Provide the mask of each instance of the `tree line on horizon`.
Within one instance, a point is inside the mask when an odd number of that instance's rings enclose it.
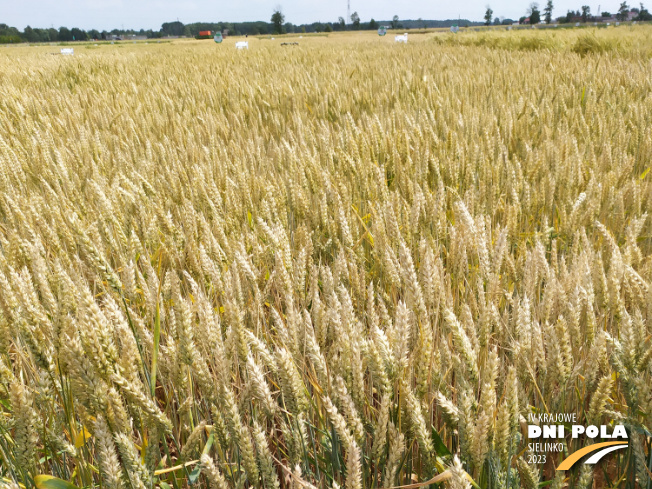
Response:
[[[231,35],[259,35],[293,33],[314,33],[353,30],[376,30],[382,25],[394,29],[410,29],[448,27],[454,25],[465,27],[483,25],[511,25],[517,21],[509,18],[494,17],[494,11],[487,4],[483,22],[471,21],[467,19],[427,20],[420,19],[400,21],[396,14],[391,21],[377,21],[372,18],[367,22],[363,22],[357,12],[353,12],[348,20],[340,16],[336,22],[316,22],[298,25],[285,21],[285,17],[280,8],[275,9],[269,22],[262,21],[250,22],[198,22],[186,24],[176,21],[163,23],[160,30],[146,29],[114,29],[110,31],[93,29],[86,30],[75,27],[45,28],[33,28],[28,25],[22,32],[16,28],[0,22],[0,44],[17,43],[63,42],[97,40],[108,40],[123,36],[138,36],[150,39],[159,39],[165,37],[197,37],[200,31],[220,32]],[[566,15],[553,19],[552,14],[554,8],[553,0],[547,0],[546,6],[541,11],[537,2],[531,3],[527,10],[527,15],[519,18],[517,23],[536,24],[543,22],[550,24],[553,20],[557,23],[588,22],[613,17],[609,11],[599,12],[597,16],[592,15],[590,6],[584,5],[578,11],[568,10]],[[619,21],[631,20],[644,21],[652,21],[652,15],[641,2],[639,8],[631,8],[625,0],[620,5],[615,17]]]
[[[611,12],[607,11],[598,12],[598,15],[592,15],[590,6],[584,4],[579,11],[568,10],[566,15],[558,17],[554,19],[556,23],[589,22],[599,20],[612,18]],[[553,0],[547,0],[546,6],[541,11],[537,2],[531,3],[527,10],[527,15],[519,18],[518,23],[523,24],[537,24],[543,22],[550,24],[553,20],[552,14],[554,7]],[[630,8],[626,1],[622,1],[614,18],[619,21],[625,21],[629,19],[639,21],[652,21],[652,15],[645,7],[643,3],[640,3],[640,8]],[[515,22],[511,19],[493,17],[494,13],[490,6],[487,4],[484,19],[484,25],[509,25]]]
[[[108,40],[124,36],[139,36],[151,39],[158,39],[166,37],[197,37],[200,31],[222,32],[231,35],[262,35],[288,33],[314,33],[353,30],[375,30],[382,25],[395,29],[410,29],[448,27],[455,24],[462,26],[482,26],[482,22],[471,21],[466,19],[428,20],[421,19],[400,21],[396,15],[389,21],[377,21],[372,18],[367,22],[362,21],[358,13],[354,12],[348,22],[341,16],[336,22],[315,22],[307,24],[295,24],[285,21],[285,17],[279,8],[273,14],[269,22],[262,21],[252,22],[196,22],[187,24],[177,21],[163,23],[160,30],[144,29],[137,30],[129,29],[98,30],[94,29],[86,30],[75,27],[45,28],[34,28],[27,26],[23,31],[0,22],[0,44],[18,43],[63,42],[98,40]]]

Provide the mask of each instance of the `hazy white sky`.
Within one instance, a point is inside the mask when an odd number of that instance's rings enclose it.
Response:
[[[261,20],[268,21],[275,6],[280,5],[286,17],[286,21],[298,24],[316,21],[336,21],[339,16],[346,16],[348,0],[189,0],[185,1],[163,0],[0,0],[0,22],[23,29],[27,25],[34,27],[77,27],[85,29],[140,28],[160,29],[161,23],[178,19],[185,23],[200,21],[248,21]],[[494,15],[517,19],[524,14],[531,0],[467,0],[463,1],[421,0],[351,0],[351,12],[357,11],[364,22],[373,17],[377,20],[388,20],[395,14],[404,19],[442,19],[462,17],[472,20],[482,20],[487,3],[491,5]],[[600,2],[602,11],[616,12],[620,0],[554,0],[555,5],[554,16],[561,16],[569,9],[576,10],[588,3],[593,14],[597,12]],[[638,6],[638,2],[629,1],[630,6]],[[542,7],[546,0],[540,0],[538,4]]]

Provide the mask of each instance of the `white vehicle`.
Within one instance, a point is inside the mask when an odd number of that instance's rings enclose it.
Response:
[[[407,43],[408,41],[408,33],[404,33],[403,35],[396,35],[395,38],[395,42],[401,43]]]
[[[235,47],[238,49],[248,49],[248,41],[238,41],[237,43],[236,41]]]
[[[74,55],[74,49],[72,48],[62,48],[60,52],[63,55]]]

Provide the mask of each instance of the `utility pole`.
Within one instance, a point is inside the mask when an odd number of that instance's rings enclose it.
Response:
[[[351,17],[350,4],[350,0],[347,0],[347,14],[346,23],[348,23],[350,21]]]

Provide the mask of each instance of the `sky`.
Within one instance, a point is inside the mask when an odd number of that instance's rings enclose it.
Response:
[[[29,25],[33,27],[78,27],[84,29],[110,30],[114,28],[158,30],[163,22],[178,20],[184,23],[226,21],[231,22],[269,20],[275,7],[280,6],[288,22],[296,24],[335,21],[340,16],[346,17],[347,0],[191,0],[184,1],[166,0],[0,0],[0,22],[22,29]],[[517,19],[524,14],[532,0],[469,0],[453,2],[449,0],[350,0],[352,12],[357,11],[364,22],[372,18],[379,20],[389,20],[396,14],[401,19],[433,19],[440,20],[459,17],[471,20],[482,20],[488,3],[496,16]],[[597,13],[600,1],[602,11],[617,12],[619,0],[552,0],[555,4],[554,17],[564,15],[568,9],[578,10],[584,4],[589,4],[592,13]],[[541,9],[546,0],[539,0]],[[638,6],[638,2],[629,1],[631,5]]]

